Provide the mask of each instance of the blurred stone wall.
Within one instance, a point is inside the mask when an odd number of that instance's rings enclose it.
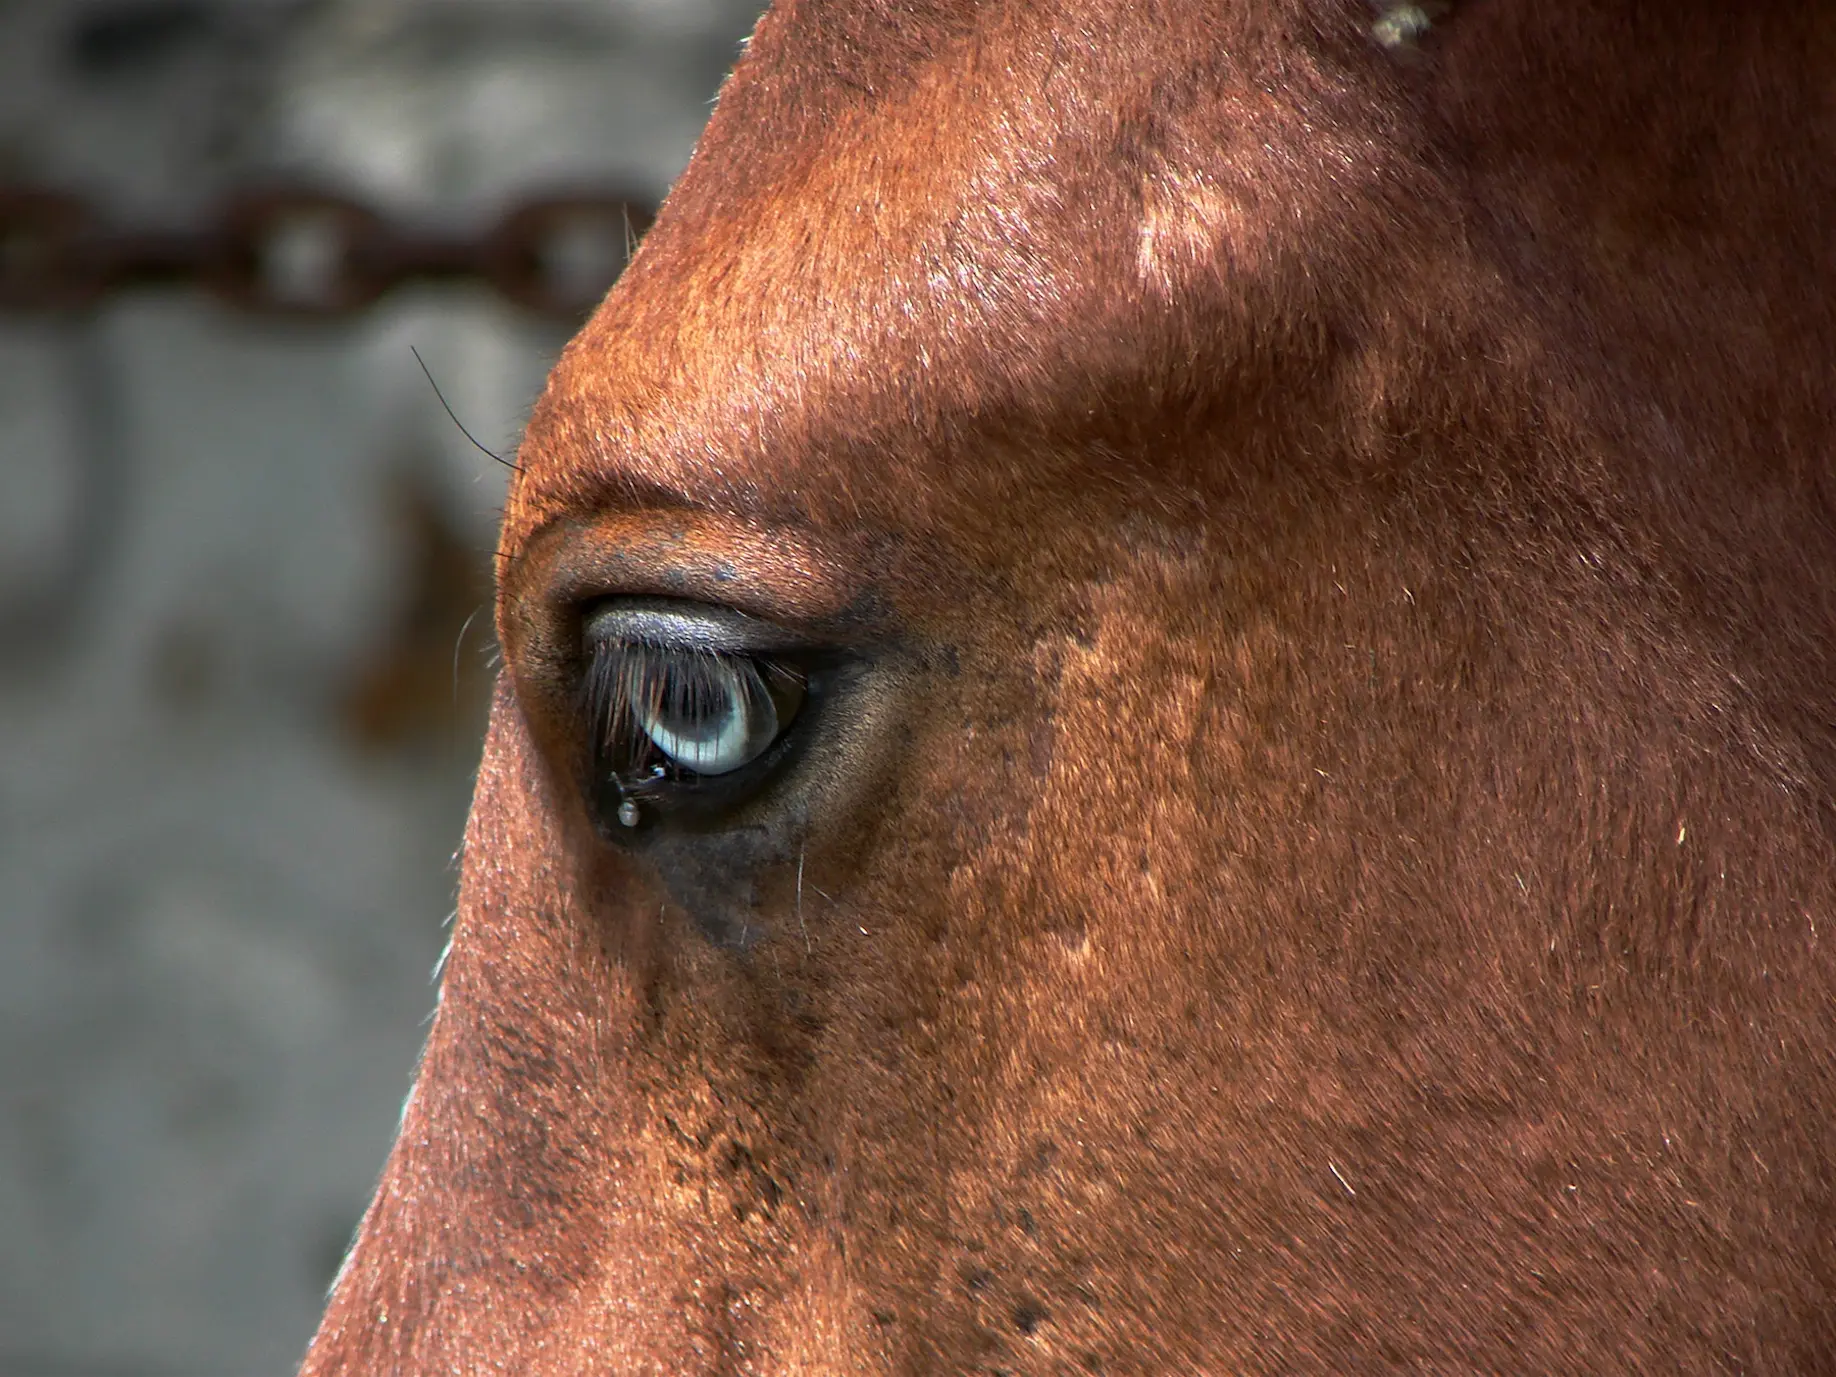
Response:
[[[506,452],[567,329],[527,317],[477,287],[406,288],[358,318],[318,323],[262,321],[181,289],[141,290],[75,318],[0,317],[0,1377],[287,1373],[295,1363],[389,1144],[428,1013],[490,670],[488,562],[504,474],[448,421],[409,350],[417,347],[458,416],[485,445]],[[116,218],[152,227],[195,220],[233,189],[286,178],[352,194],[397,220],[449,227],[491,223],[506,205],[549,187],[612,183],[658,196],[684,161],[757,5],[741,0],[0,0],[0,183],[46,182],[90,195]]]

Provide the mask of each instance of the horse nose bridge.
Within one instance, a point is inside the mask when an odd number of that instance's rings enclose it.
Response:
[[[464,854],[460,907],[439,1008],[385,1175],[343,1270],[303,1375],[471,1370],[482,1350],[507,1370],[541,1375],[590,1371],[702,1371],[708,1344],[721,1345],[722,1289],[689,1294],[722,1259],[700,1256],[678,1226],[703,1213],[682,1173],[703,1169],[707,1189],[760,1198],[775,1190],[763,1173],[747,1169],[746,1127],[729,1123],[713,1094],[661,1094],[672,1080],[708,1086],[709,1047],[744,1042],[719,1024],[723,981],[696,943],[664,954],[654,893],[636,866],[580,859],[591,850],[556,804],[525,721],[508,684],[500,684]],[[685,1011],[662,1027],[672,979],[699,993],[674,1000]]]

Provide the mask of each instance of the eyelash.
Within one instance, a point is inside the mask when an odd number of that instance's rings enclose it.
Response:
[[[616,796],[616,807],[609,810],[623,828],[636,828],[650,804],[666,804],[673,795],[741,787],[756,780],[757,772],[746,768],[766,758],[795,719],[808,688],[806,672],[774,655],[633,641],[601,641],[594,651],[587,684],[587,720],[594,777],[608,805]]]

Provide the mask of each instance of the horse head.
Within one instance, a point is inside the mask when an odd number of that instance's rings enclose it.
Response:
[[[783,0],[760,24],[688,168],[619,284],[559,362],[529,425],[503,524],[497,621],[505,657],[464,851],[460,911],[416,1091],[304,1372],[801,1373],[1811,1370],[1836,1352],[1832,797],[1836,773],[1836,514],[1831,505],[1835,20],[1817,5],[1191,1]]]

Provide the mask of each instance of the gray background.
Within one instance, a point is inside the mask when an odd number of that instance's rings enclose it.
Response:
[[[0,1375],[288,1373],[386,1152],[429,1010],[489,671],[488,560],[504,475],[447,421],[409,351],[417,346],[458,414],[485,445],[507,450],[567,329],[523,315],[479,287],[407,288],[357,318],[318,325],[257,320],[182,289],[140,290],[75,319],[0,318]],[[659,195],[683,163],[757,5],[745,0],[0,0],[0,184],[39,180],[83,192],[120,220],[149,227],[198,221],[225,192],[286,176],[350,193],[396,220],[466,228],[547,187],[609,181]]]

